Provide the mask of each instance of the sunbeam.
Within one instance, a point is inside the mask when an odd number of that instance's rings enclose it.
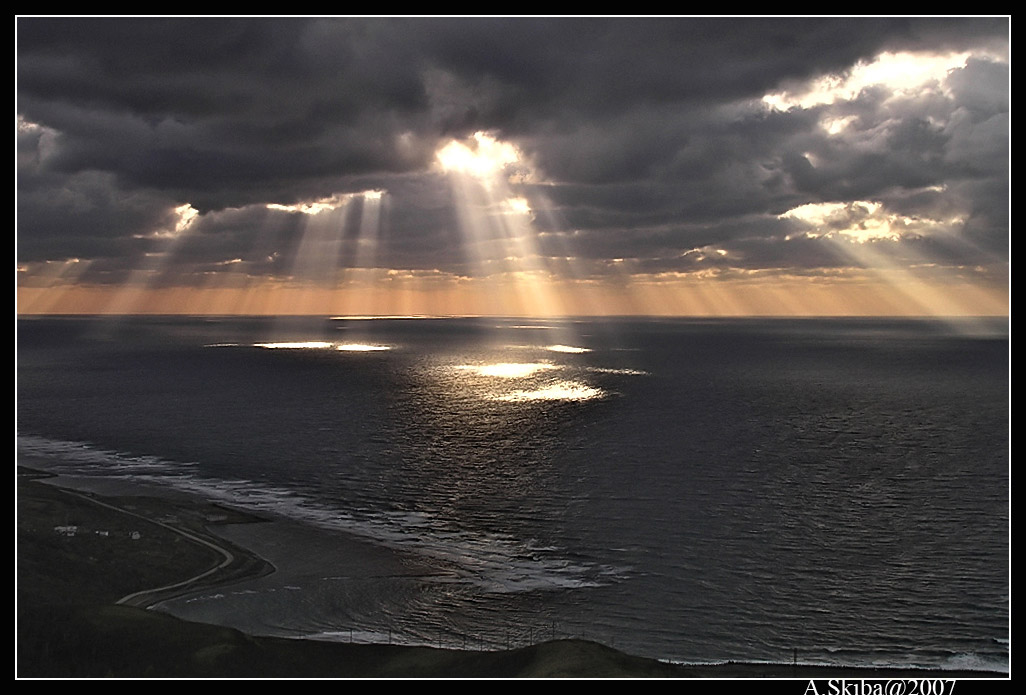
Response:
[[[553,291],[548,267],[539,250],[536,230],[532,227],[533,212],[528,200],[515,192],[510,180],[525,181],[534,175],[515,144],[500,141],[491,135],[479,132],[466,142],[452,140],[437,151],[436,160],[441,170],[449,176],[464,249],[475,275],[491,285],[489,293],[496,304],[511,309],[502,313],[522,315],[563,316],[565,311],[558,293]]]
[[[145,252],[142,257],[142,263],[131,270],[126,280],[120,284],[102,313],[121,314],[129,314],[145,312],[148,296],[158,282],[163,271],[171,267],[175,259],[175,252],[191,234],[199,213],[187,202],[174,208],[174,221],[171,226],[148,235],[136,237],[144,242],[151,238],[158,250]]]
[[[957,215],[946,219],[912,218],[889,212],[879,202],[856,201],[804,205],[784,213],[780,218],[798,220],[806,228],[798,235],[827,242],[835,255],[849,265],[848,275],[867,275],[864,285],[881,288],[876,298],[885,313],[928,316],[940,318],[978,314],[991,315],[1003,313],[1008,298],[981,273],[972,268],[951,265],[951,261],[934,254],[943,251],[943,245],[959,245],[962,258],[981,258],[987,263],[1001,265],[996,257],[983,251],[954,232],[964,226],[964,218]],[[944,242],[939,246],[929,243],[937,240]]]
[[[73,258],[62,261],[46,261],[39,263],[19,265],[17,269],[19,284],[16,300],[18,313],[41,314],[54,312],[58,307],[60,312],[79,313],[69,309],[67,300],[74,300],[76,282],[88,269],[92,262]],[[23,275],[29,280],[20,281]]]
[[[324,288],[334,288],[338,285],[342,245],[347,213],[351,200],[351,196],[336,195],[328,199],[291,207],[290,211],[304,213],[301,225],[300,240],[293,259],[290,277],[299,289],[297,311],[289,313],[306,313],[317,304]],[[274,206],[280,210],[284,206]]]

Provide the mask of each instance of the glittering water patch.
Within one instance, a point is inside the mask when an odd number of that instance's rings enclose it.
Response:
[[[514,391],[510,393],[492,396],[494,400],[511,402],[545,400],[557,400],[582,401],[596,399],[605,396],[606,392],[601,389],[595,388],[579,382],[567,381],[560,381],[535,389]]]
[[[558,344],[548,346],[544,349],[554,352],[573,354],[578,354],[590,352],[592,351],[588,348]]]
[[[539,372],[555,369],[555,365],[548,363],[494,363],[482,365],[458,365],[456,369],[469,371],[481,376],[505,378],[524,378],[532,376]]]
[[[593,367],[589,367],[588,371],[596,373],[636,376],[646,376],[650,373],[643,370],[624,368],[613,368]]]
[[[385,351],[390,350],[392,346],[376,344],[352,343],[338,343],[326,341],[292,341],[290,342],[277,342],[255,343],[254,347],[266,349],[290,349],[325,350],[330,349],[347,352],[362,352]]]
[[[258,343],[254,344],[254,347],[269,349],[325,349],[333,347],[333,343],[322,341],[296,341],[292,342],[280,342]]]

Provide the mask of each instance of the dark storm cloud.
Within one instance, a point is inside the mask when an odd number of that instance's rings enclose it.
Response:
[[[388,190],[377,259],[384,267],[463,268],[457,217],[444,178],[429,172],[439,143],[483,129],[519,144],[548,185],[521,190],[551,207],[552,216],[536,219],[539,230],[573,232],[580,257],[647,259],[650,264],[689,269],[689,251],[711,244],[737,244],[748,267],[829,264],[823,255],[780,243],[778,215],[805,203],[877,199],[901,214],[934,214],[957,203],[972,241],[1000,255],[1007,232],[1008,65],[975,57],[947,78],[950,98],[933,93],[894,99],[870,88],[851,101],[781,112],[761,107],[761,96],[828,73],[841,73],[884,50],[1008,50],[1008,19],[991,19],[671,19],[459,19],[265,19],[19,18],[17,22],[17,108],[22,124],[18,156],[18,255],[20,261],[85,257],[130,264],[152,246],[153,233],[175,228],[174,207],[188,203],[202,214],[175,251],[181,262],[197,269],[246,258],[255,272],[282,272],[302,218],[263,207],[370,189]],[[847,129],[831,136],[818,125],[824,117],[850,119]]]
[[[126,191],[117,186],[109,174],[93,171],[60,178],[49,177],[21,178],[17,203],[18,217],[18,255],[20,261],[62,260],[78,257],[92,259],[146,252],[148,246],[138,240],[140,231],[174,228],[169,199],[147,190]]]

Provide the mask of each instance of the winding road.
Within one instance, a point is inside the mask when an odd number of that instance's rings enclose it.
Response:
[[[187,579],[170,584],[129,594],[119,599],[115,604],[147,608],[180,593],[219,572],[226,572],[225,580],[259,576],[273,572],[275,568],[264,560],[254,557],[240,557],[228,546],[220,543],[211,537],[205,537],[194,532],[99,500],[94,497],[64,488],[59,488],[67,494],[75,496],[95,504],[161,527],[211,549],[218,553],[222,558],[218,564],[203,572]],[[255,561],[263,564],[256,570],[251,567]],[[229,570],[233,565],[238,565],[234,571]]]

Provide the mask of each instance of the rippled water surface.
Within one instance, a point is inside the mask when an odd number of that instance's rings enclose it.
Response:
[[[116,478],[193,492],[279,520],[226,531],[272,559],[280,571],[261,580],[168,602],[163,610],[264,633],[491,647],[568,634],[598,639],[635,653],[684,661],[791,660],[794,648],[805,662],[1009,668],[1009,384],[1006,324],[896,320],[634,320],[540,321],[481,319],[358,320],[316,319],[19,319],[17,386],[19,450],[24,460],[46,457],[53,471],[93,479]]]

